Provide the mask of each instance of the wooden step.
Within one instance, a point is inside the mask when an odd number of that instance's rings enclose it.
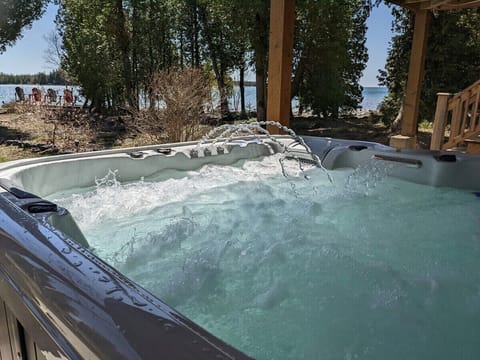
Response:
[[[464,140],[467,146],[466,152],[472,154],[480,154],[480,135],[477,135],[477,136],[470,138],[468,138]]]

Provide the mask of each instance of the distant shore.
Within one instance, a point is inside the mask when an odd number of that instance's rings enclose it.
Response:
[[[7,85],[5,84],[0,86],[0,107],[2,103],[8,103],[15,100],[15,87],[19,86],[23,88],[25,94],[31,94],[34,87],[38,87],[42,92],[48,90],[46,89],[51,88],[58,92],[58,95],[61,95],[66,87],[73,89],[74,95],[78,97],[82,103],[84,100],[81,96],[79,87],[71,85],[38,85],[40,84],[20,85],[13,84]],[[387,93],[387,89],[382,87],[365,87],[363,91],[363,100],[361,104],[362,110],[360,111],[375,111]],[[255,82],[250,81],[246,82],[245,91],[245,104],[248,111],[255,111],[256,105],[256,91]],[[240,94],[238,82],[234,82],[233,94],[229,101],[231,112],[240,112]],[[298,108],[298,102],[295,98],[292,102],[293,109]]]
[[[244,86],[247,87],[254,87],[256,86],[256,82],[254,81],[244,81]],[[240,86],[240,82],[238,81],[233,81],[233,85],[236,86]]]

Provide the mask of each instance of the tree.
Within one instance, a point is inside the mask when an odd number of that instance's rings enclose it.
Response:
[[[168,68],[177,65],[178,57],[176,50],[174,30],[179,26],[179,20],[177,14],[179,10],[179,3],[174,1],[138,0],[131,0],[127,2],[131,35],[131,59],[133,91],[136,98],[140,100],[142,93],[144,101],[152,106],[155,102],[151,87],[150,87],[153,76],[160,71]]]
[[[202,59],[202,49],[200,29],[201,25],[199,15],[200,9],[199,0],[186,0],[182,2],[178,2],[175,8],[175,13],[177,18],[176,35],[179,51],[179,63],[180,67],[200,68]]]
[[[99,109],[114,108],[124,104],[125,97],[124,80],[122,76],[122,58],[118,48],[112,38],[112,32],[115,28],[110,22],[114,7],[114,0],[105,1],[97,0],[63,0],[60,5],[57,21],[63,40],[63,46],[65,53],[62,64],[64,68],[78,83],[82,87],[85,97],[91,101],[91,105]]]
[[[62,66],[75,78],[95,107],[107,109],[116,109],[123,107],[138,108],[142,96],[146,105],[154,106],[157,101],[150,86],[153,75],[169,67],[209,69],[214,78],[219,91],[222,117],[229,117],[228,97],[231,89],[230,75],[235,68],[243,75],[249,65],[255,66],[257,93],[257,120],[265,120],[268,46],[269,0],[185,0],[181,1],[131,0],[61,0],[57,22],[63,42]],[[298,95],[303,103],[310,106],[316,113],[336,114],[340,108],[355,108],[361,100],[361,88],[358,83],[367,58],[365,46],[365,22],[371,3],[367,0],[340,1],[326,0],[298,0],[296,32],[294,95]]]
[[[45,61],[49,64],[55,69],[59,69],[61,66],[61,62],[64,55],[62,48],[62,41],[60,35],[55,31],[51,31],[43,36],[44,40],[48,43],[48,48],[49,49],[45,50],[44,57]]]
[[[436,103],[436,93],[441,92],[448,92],[455,93],[465,88],[480,78],[480,14],[477,8],[453,11],[442,11],[435,14],[431,19],[428,39],[428,44],[425,63],[425,69],[420,106],[420,118],[429,120],[433,119]],[[407,10],[393,7],[391,12],[394,16],[393,29],[397,34],[393,38],[389,49],[385,71],[380,71],[379,82],[388,88],[389,94],[381,107],[387,121],[392,121],[399,109],[403,100],[408,72],[408,66],[413,35],[413,14]]]
[[[40,18],[44,12],[48,0],[37,0],[33,1],[29,0],[0,0],[0,54],[4,52],[7,46],[13,45],[17,39],[21,37],[21,32],[24,27],[32,26],[31,25],[33,21]]]
[[[229,74],[235,65],[240,52],[236,35],[239,33],[235,31],[234,13],[229,0],[204,0],[199,2],[199,17],[201,25],[201,33],[205,46],[206,56],[210,60],[210,64],[216,80],[220,96],[220,100],[221,114],[224,119],[229,117],[229,110],[228,97],[230,93]]]
[[[121,66],[123,85],[123,89],[125,93],[125,99],[130,107],[137,107],[136,101],[133,90],[134,86],[132,82],[132,73],[133,71],[131,61],[131,52],[132,44],[128,21],[126,13],[127,9],[124,9],[123,0],[115,0],[112,6],[112,10],[109,15],[108,24],[110,33],[113,37],[115,46],[116,46],[121,57]]]
[[[236,40],[240,42],[240,55],[236,58],[241,61],[236,64],[240,70],[246,65],[243,63],[248,54],[252,62],[250,63],[255,69],[256,97],[257,121],[266,121],[267,74],[268,62],[269,18],[270,0],[252,0],[248,1],[240,0],[232,0],[231,2],[233,9],[235,26],[239,35]]]
[[[365,46],[366,22],[371,6],[371,2],[362,0],[350,1],[326,1],[304,0],[297,3],[297,13],[296,36],[294,55],[294,76],[292,84],[292,96],[299,97],[301,104],[309,107],[317,114],[336,117],[340,109],[353,109],[357,108],[362,99],[362,90],[359,81],[368,59],[367,50]]]
[[[393,36],[389,47],[385,70],[379,70],[379,77],[378,75],[379,84],[387,87],[389,92],[387,96],[381,104],[380,109],[383,114],[385,121],[391,123],[395,118],[400,119],[397,115],[398,112],[401,117],[401,108],[407,80],[409,58],[412,44],[413,34],[413,13],[401,8],[393,6],[391,11],[394,18],[392,25],[392,30],[396,35]],[[394,124],[395,128],[399,124]]]
[[[46,74],[42,73],[32,74],[16,75],[10,74],[0,73],[0,84],[29,84],[52,85],[63,85],[67,82],[64,78],[64,72],[56,70]]]
[[[153,0],[131,0],[127,1],[115,0],[102,1],[98,0],[62,0],[60,5],[57,23],[63,42],[64,54],[62,64],[72,77],[76,79],[83,89],[86,97],[91,100],[93,106],[102,109],[117,109],[121,107],[138,108],[142,97],[154,105],[154,99],[150,86],[153,75],[164,68],[175,65],[175,48],[171,28],[176,23],[171,21],[174,2],[160,2]]]

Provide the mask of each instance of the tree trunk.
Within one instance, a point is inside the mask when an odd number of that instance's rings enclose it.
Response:
[[[298,65],[296,69],[294,69],[294,76],[292,81],[291,92],[291,99],[292,99],[297,96],[299,96],[300,86],[301,83],[303,79],[305,70],[305,64],[306,54],[302,54],[299,61]]]
[[[265,72],[266,70],[264,65],[262,68],[262,63],[256,61],[256,103],[257,121],[266,121],[266,79]]]
[[[217,80],[220,96],[220,102],[221,116],[222,120],[227,120],[230,118],[230,114],[228,100],[228,95],[227,88],[225,82],[225,75],[223,70],[221,70]]]
[[[399,111],[395,119],[392,123],[391,128],[392,131],[396,131],[400,129],[403,116],[403,100],[399,110]]]
[[[226,86],[225,81],[225,73],[226,75],[225,67],[223,63],[223,59],[219,56],[213,44],[210,32],[208,25],[207,17],[205,8],[199,8],[199,17],[203,23],[204,29],[204,34],[211,61],[212,61],[212,68],[217,82],[218,88],[220,95],[220,102],[221,114],[222,120],[226,120],[230,118],[230,113],[228,103],[228,95]]]
[[[130,60],[130,37],[126,25],[126,21],[125,14],[123,10],[123,4],[122,0],[116,0],[115,5],[115,9],[114,13],[115,17],[117,31],[116,32],[116,36],[121,54],[122,58],[123,72],[123,77],[125,89],[125,94],[128,105],[134,108],[134,103],[132,87],[131,67]]]
[[[154,44],[153,34],[147,34],[148,38],[148,57],[149,55],[148,61],[149,59],[148,66],[149,64],[148,73],[148,79],[152,79],[154,74],[155,68]],[[155,25],[154,19],[155,13],[154,0],[150,0],[149,7],[148,17],[149,27],[153,29]]]
[[[180,43],[179,47],[180,53],[180,68],[183,69],[184,67],[184,58],[183,41],[183,36],[180,36]]]
[[[199,35],[200,27],[198,21],[198,6],[196,2],[193,10],[194,12],[194,21],[193,26],[194,24],[193,33],[194,31],[193,42],[194,47],[193,45],[194,52],[192,55],[194,66],[194,67],[199,68],[200,66],[200,60],[199,39]]]
[[[215,56],[212,54],[211,58],[212,62],[212,66],[215,76],[219,92],[220,98],[220,106],[221,116],[222,120],[227,120],[230,116],[229,108],[228,103],[228,97],[227,90],[225,82],[225,72],[223,68],[222,64],[219,64]]]
[[[140,93],[139,89],[138,68],[138,55],[137,51],[138,49],[137,44],[138,44],[137,40],[138,32],[137,26],[139,17],[138,14],[138,10],[136,6],[133,6],[132,17],[132,33],[131,39],[132,50],[131,48],[132,55],[131,68],[131,72],[132,80],[131,78],[132,90],[132,95],[134,103],[134,108],[139,110],[140,106]]]
[[[245,98],[245,88],[244,83],[245,67],[243,63],[242,66],[240,68],[240,75],[239,82],[240,94],[241,114],[241,118],[246,118]]]
[[[264,14],[256,13],[255,16],[255,28],[257,36],[254,45],[255,68],[256,82],[256,101],[257,121],[266,121],[266,109],[267,105],[266,100],[267,96],[266,92],[267,66],[268,42],[268,21],[267,10]]]

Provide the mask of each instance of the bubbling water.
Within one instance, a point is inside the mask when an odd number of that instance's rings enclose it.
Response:
[[[310,158],[314,165],[323,170],[331,182],[332,180],[328,172],[323,166],[320,159],[305,142],[303,138],[299,136],[291,129],[275,121],[260,121],[258,122],[242,123],[237,125],[231,124],[227,124],[216,127],[203,136],[196,146],[197,150],[203,146],[205,146],[211,149],[221,140],[224,144],[241,135],[245,135],[253,136],[260,143],[270,148],[271,154],[275,153],[271,146],[265,141],[258,134],[265,136],[268,140],[277,145],[283,150],[284,154],[288,155],[293,147],[299,144]],[[281,142],[271,135],[269,131],[263,128],[263,126],[275,127],[287,134],[292,138],[292,142],[288,146]],[[280,158],[280,163],[283,175],[287,176],[285,169],[283,165],[284,157]],[[299,169],[303,171],[302,165],[300,159],[295,155],[290,156],[298,161]],[[212,143],[207,142],[213,138]]]
[[[208,165],[196,171],[173,171],[127,184],[119,184],[112,170],[91,189],[77,189],[65,194],[52,195],[51,199],[70,210],[84,232],[94,252],[134,280],[219,337],[258,359],[425,359],[479,358],[480,350],[477,335],[480,331],[480,220],[479,199],[471,194],[453,190],[432,188],[387,178],[390,167],[382,162],[368,162],[358,170],[331,171],[332,183],[320,168],[309,166],[299,169],[297,159],[289,160],[280,155],[274,155],[259,161],[243,161],[233,166]],[[284,177],[278,165],[280,159],[288,176]],[[448,214],[443,210],[448,203]]]

